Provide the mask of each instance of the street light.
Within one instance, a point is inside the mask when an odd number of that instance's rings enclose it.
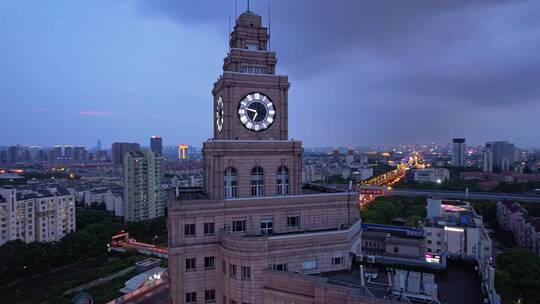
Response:
[[[435,186],[435,190],[439,189],[438,188],[438,184],[439,186],[442,182],[441,179],[437,179],[436,182]]]

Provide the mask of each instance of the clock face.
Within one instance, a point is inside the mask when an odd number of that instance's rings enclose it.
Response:
[[[221,96],[219,96],[216,102],[216,110],[215,114],[216,124],[218,132],[221,132],[223,127],[223,120],[224,112],[223,101]]]
[[[239,118],[244,127],[250,130],[258,132],[267,129],[274,122],[276,111],[273,102],[266,96],[260,93],[252,93],[245,96],[240,102],[239,108],[238,110]]]

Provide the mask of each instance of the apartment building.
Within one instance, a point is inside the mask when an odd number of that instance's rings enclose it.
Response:
[[[22,188],[0,188],[0,244],[13,240],[19,239],[27,243],[35,241],[44,242],[58,241],[68,233],[75,231],[75,198],[64,187],[52,188]]]
[[[148,149],[142,151],[131,151],[126,154],[124,158],[124,191],[123,210],[124,218],[128,221],[139,221],[153,218],[165,215],[165,194],[163,186],[164,174],[164,159]]]
[[[524,207],[517,203],[505,200],[498,203],[497,206],[497,221],[502,228],[513,233],[514,236],[518,245],[529,249],[538,255],[540,255],[540,218],[538,217],[531,216]]]

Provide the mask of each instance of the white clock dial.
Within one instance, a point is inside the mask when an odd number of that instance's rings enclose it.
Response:
[[[223,127],[223,122],[224,110],[223,101],[221,96],[219,96],[216,102],[216,111],[215,113],[216,125],[218,132],[221,132]]]
[[[243,126],[250,130],[257,132],[263,131],[271,126],[275,119],[276,112],[274,104],[268,97],[261,93],[255,93],[247,94],[240,102],[238,110],[239,119]]]

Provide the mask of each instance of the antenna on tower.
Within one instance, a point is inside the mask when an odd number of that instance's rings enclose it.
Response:
[[[247,0],[247,10],[249,13],[250,9],[250,0]]]
[[[269,35],[268,42],[268,51],[271,51],[271,26],[270,9],[270,3],[268,3],[268,37]]]
[[[227,40],[230,41],[231,25],[231,15],[229,12],[228,27],[228,36]],[[231,47],[230,44],[229,42],[229,44],[229,51]]]

